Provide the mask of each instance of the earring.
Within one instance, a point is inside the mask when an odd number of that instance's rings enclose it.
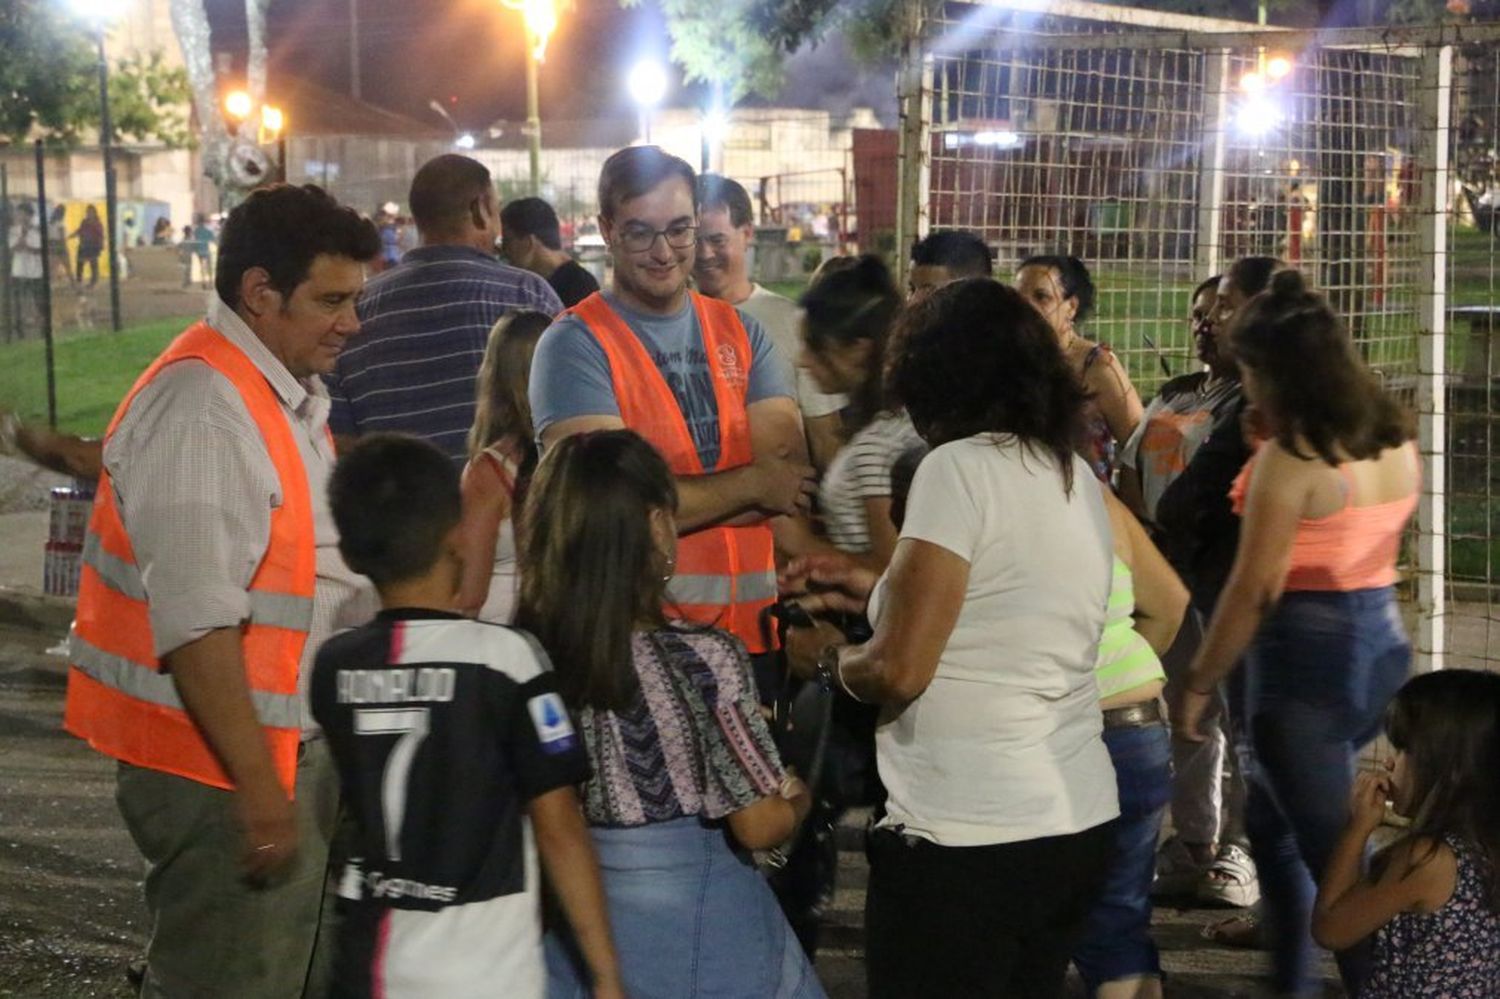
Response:
[[[663,556],[665,564],[665,571],[661,578],[664,583],[669,582],[675,574],[676,562],[675,553],[669,554]]]

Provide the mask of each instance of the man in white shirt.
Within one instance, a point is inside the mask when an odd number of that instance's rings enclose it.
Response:
[[[824,470],[842,443],[839,412],[848,404],[845,396],[824,394],[799,361],[802,351],[799,308],[794,302],[751,281],[749,274],[748,249],[754,237],[753,212],[748,194],[740,183],[717,174],[708,173],[698,176],[699,228],[694,276],[698,289],[706,296],[727,301],[759,321],[788,362],[797,366],[797,394],[813,464]]]

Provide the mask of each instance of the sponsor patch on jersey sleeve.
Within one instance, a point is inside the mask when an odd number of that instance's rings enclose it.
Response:
[[[544,752],[555,754],[572,751],[577,745],[575,732],[566,709],[559,695],[551,692],[532,697],[528,702],[528,709],[537,733],[539,743]]]

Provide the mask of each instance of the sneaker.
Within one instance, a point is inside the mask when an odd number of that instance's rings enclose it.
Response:
[[[1217,905],[1247,908],[1256,905],[1260,898],[1260,892],[1255,864],[1245,849],[1237,844],[1229,843],[1221,847],[1215,860],[1208,868],[1197,887],[1197,898],[1202,902]]]

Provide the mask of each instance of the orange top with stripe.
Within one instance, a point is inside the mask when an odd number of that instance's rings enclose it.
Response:
[[[108,472],[101,476],[86,538],[76,617],[72,631],[64,728],[101,752],[137,766],[162,771],[216,787],[233,789],[233,783],[182,704],[173,680],[156,656],[149,616],[149,599],[126,526],[121,519]],[[199,322],[180,335],[139,378],[117,410],[105,435],[112,435],[138,393],[167,365],[187,359],[201,360],[229,379],[241,396],[279,476],[283,504],[271,512],[269,542],[250,584],[251,619],[242,626],[244,667],[251,698],[266,735],[278,777],[289,793],[293,791],[300,730],[299,661],[311,623],[316,571],[314,528],[307,474],[281,402],[253,361],[207,323]]]
[[[667,594],[685,619],[726,629],[737,636],[753,654],[773,649],[775,637],[764,633],[760,615],[776,598],[774,550],[770,526],[761,523],[747,526],[712,526],[680,537],[676,570]],[[598,292],[566,312],[578,316],[601,346],[609,362],[614,393],[623,423],[651,443],[663,456],[675,476],[706,475],[686,421],[672,391],[636,335]],[[752,355],[748,336],[733,305],[690,292],[712,378],[720,430],[721,454],[716,473],[749,464],[753,457],[745,398]]]
[[[1345,506],[1330,515],[1299,520],[1290,565],[1284,588],[1288,591],[1330,591],[1343,592],[1392,586],[1398,581],[1397,563],[1401,536],[1418,503],[1419,487],[1405,497],[1366,506],[1354,506],[1355,485],[1347,462],[1338,466],[1345,483]],[[1256,456],[1251,456],[1230,489],[1233,512],[1242,515]]]

